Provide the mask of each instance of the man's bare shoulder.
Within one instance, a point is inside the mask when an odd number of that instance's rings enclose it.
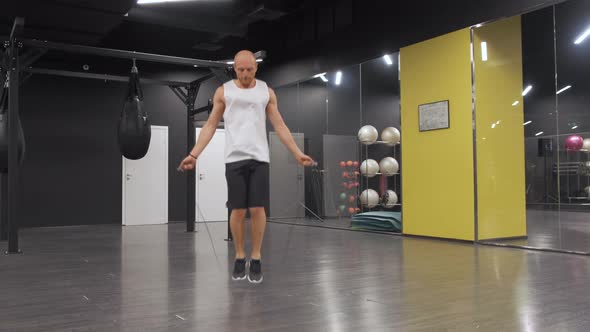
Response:
[[[274,89],[273,89],[270,87],[268,87],[268,91],[270,96],[276,96]]]
[[[216,91],[214,95],[214,99],[219,101],[223,101],[225,100],[224,95],[224,86],[222,85],[216,89]]]

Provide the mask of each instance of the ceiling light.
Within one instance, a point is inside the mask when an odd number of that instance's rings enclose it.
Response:
[[[513,106],[517,106],[519,103],[519,101],[515,101],[512,105]]]
[[[576,125],[571,128],[573,130],[578,128],[578,125]]]
[[[142,4],[149,4],[160,3],[173,2],[188,1],[192,1],[190,0],[138,0],[137,3],[137,4],[141,5]]]
[[[318,77],[322,79],[322,81],[327,82],[328,82],[328,79],[325,77],[326,73],[325,71],[324,73],[320,73],[313,76],[314,78],[318,78]]]
[[[574,44],[579,44],[583,42],[590,34],[590,28],[589,28],[579,36],[574,42]]]
[[[522,93],[522,96],[526,96],[532,89],[532,85],[530,85],[526,87]]]
[[[495,123],[494,122],[491,126],[492,130],[493,129],[495,128],[497,124]]]
[[[393,63],[393,61],[389,55],[384,55],[383,58],[387,65],[392,65]]]
[[[234,63],[234,61],[227,61],[226,64],[233,65]]]
[[[342,84],[341,83],[342,76],[342,72],[340,71],[339,70],[336,74],[335,84],[338,85]]]
[[[537,133],[536,132],[535,136],[538,136],[543,134],[545,132],[542,131]]]
[[[529,120],[530,121],[526,121],[523,125],[525,126],[533,122]]]
[[[256,59],[256,62],[261,63],[259,62],[263,62],[263,59]]]
[[[482,60],[482,61],[486,61],[488,60],[487,47],[487,42],[481,42]]]
[[[563,88],[556,92],[557,95],[571,88],[571,85],[567,85],[567,86]]]
[[[194,67],[198,67],[199,66],[195,64]]]

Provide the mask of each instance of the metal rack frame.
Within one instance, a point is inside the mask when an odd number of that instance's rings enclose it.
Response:
[[[227,61],[216,61],[187,58],[130,51],[59,43],[21,38],[23,34],[25,22],[23,18],[17,17],[14,22],[9,39],[3,43],[6,50],[2,64],[3,69],[7,74],[9,86],[8,133],[8,174],[3,174],[2,189],[3,193],[2,198],[3,211],[0,226],[0,235],[8,240],[8,249],[5,254],[20,253],[18,233],[19,227],[17,205],[17,193],[19,185],[20,167],[17,160],[17,130],[20,102],[20,85],[33,74],[40,74],[70,77],[106,80],[122,82],[128,82],[128,77],[113,75],[39,68],[31,68],[32,64],[50,50],[117,58],[178,65],[207,67],[211,72],[196,80],[189,82],[169,81],[143,78],[139,81],[144,84],[152,84],[168,86],[186,106],[187,114],[187,154],[191,151],[196,139],[194,127],[195,115],[205,112],[210,113],[212,108],[211,103],[203,107],[195,108],[195,103],[201,84],[215,76],[223,81],[231,79],[231,64]],[[186,228],[188,232],[194,232],[195,228],[196,192],[196,176],[194,172],[186,172],[187,192]],[[258,58],[266,58],[266,51],[260,51],[254,54]],[[23,54],[19,53],[25,46],[29,47]],[[231,239],[229,232],[227,237]]]

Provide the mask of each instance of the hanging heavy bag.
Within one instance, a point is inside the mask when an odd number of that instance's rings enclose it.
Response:
[[[8,117],[8,113],[9,103],[8,99],[9,91],[9,83],[6,81],[2,90],[1,89],[0,104],[0,172],[5,174],[8,170],[8,152],[9,148]],[[25,140],[20,118],[18,118],[17,121],[17,147],[18,163],[22,165],[25,155]]]
[[[143,95],[139,80],[138,70],[134,63],[129,80],[127,97],[120,117],[118,128],[118,139],[120,151],[123,156],[128,159],[135,160],[143,158],[147,153],[149,148],[151,137],[151,131],[150,122],[147,114],[143,107]]]

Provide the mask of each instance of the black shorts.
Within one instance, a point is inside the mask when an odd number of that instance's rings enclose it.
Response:
[[[226,177],[228,189],[228,204],[230,209],[244,209],[252,207],[265,207],[269,205],[269,164],[267,163],[254,160],[245,160],[226,164]]]

